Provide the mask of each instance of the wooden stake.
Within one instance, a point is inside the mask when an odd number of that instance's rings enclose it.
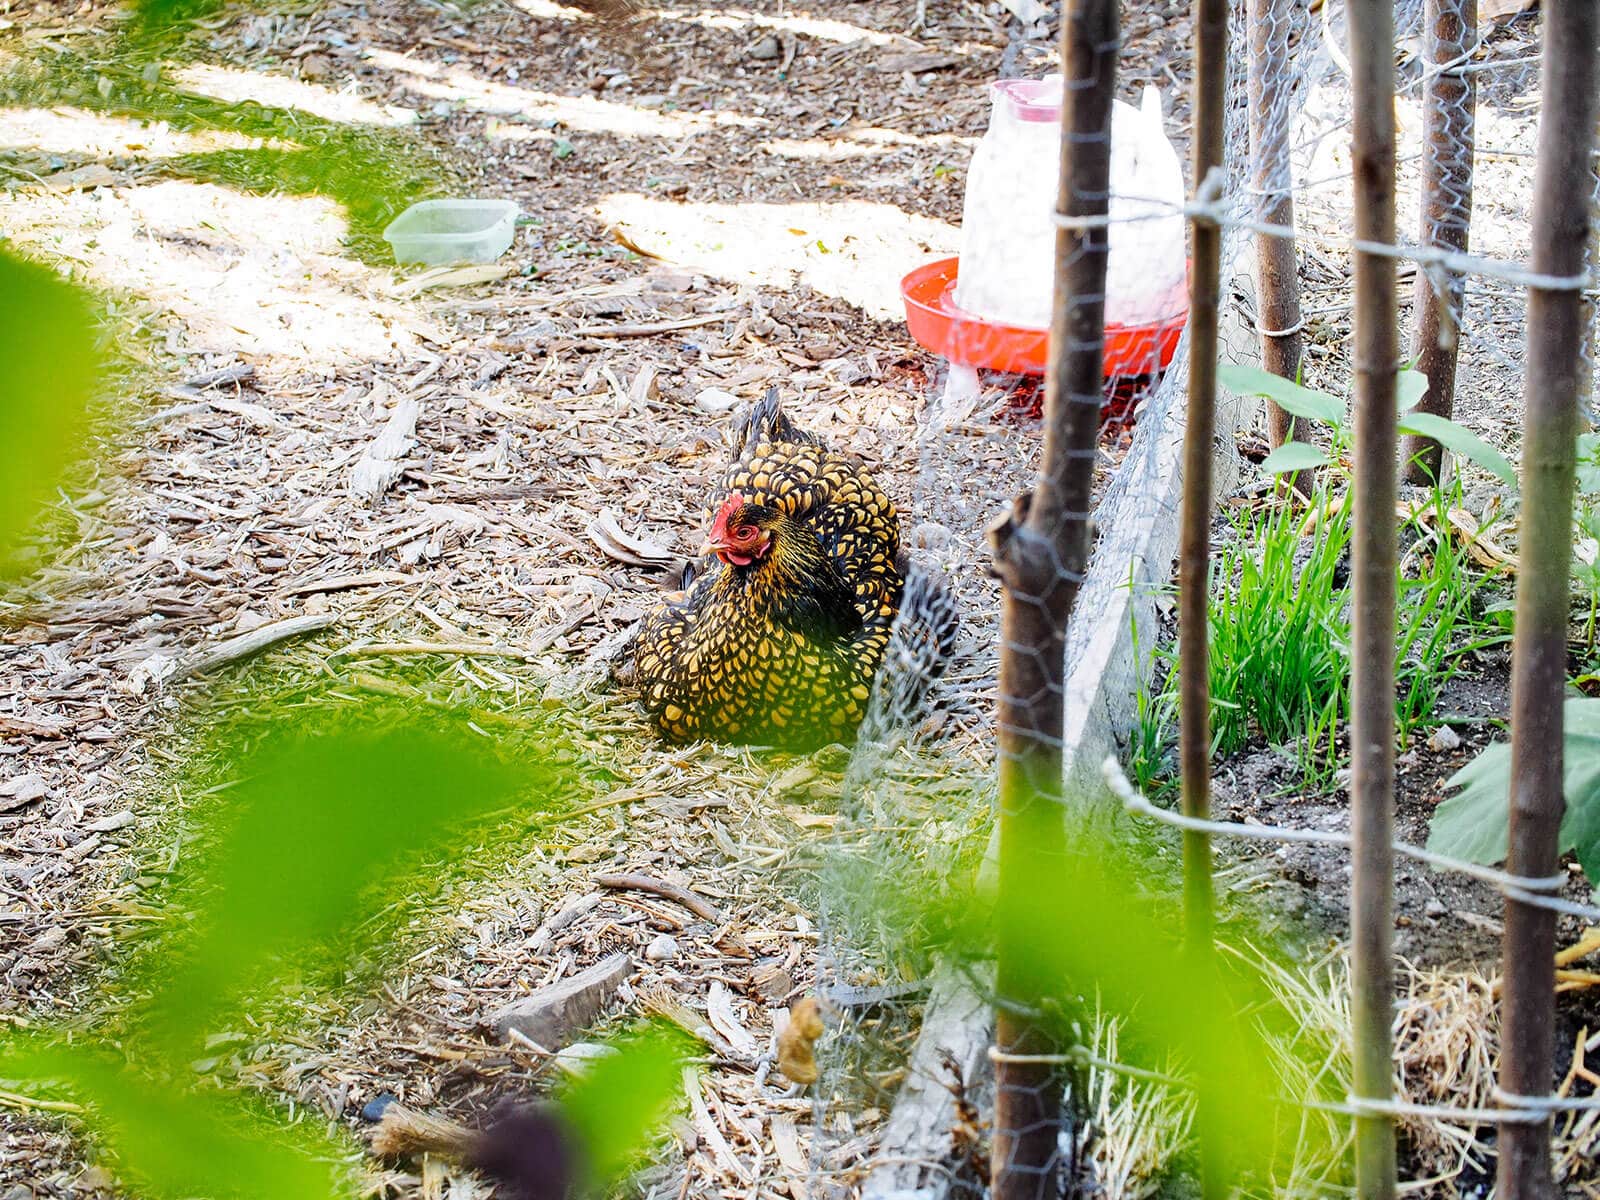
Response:
[[[1221,229],[1214,221],[1198,219],[1193,228],[1189,330],[1191,339],[1184,455],[1179,574],[1180,608],[1180,760],[1183,812],[1203,818],[1209,814],[1210,744],[1208,653],[1208,616],[1210,527],[1212,515]],[[1198,30],[1194,99],[1193,181],[1197,190],[1222,165],[1227,65],[1227,0],[1201,0],[1197,6]],[[1212,915],[1211,847],[1208,834],[1189,831],[1184,836],[1185,913],[1191,942],[1210,945]]]
[[[1391,1098],[1394,989],[1392,957],[1393,904],[1394,684],[1397,531],[1395,524],[1398,348],[1395,259],[1382,253],[1354,253],[1354,369],[1355,373],[1351,737],[1353,872],[1351,925],[1355,1096],[1383,1101]],[[1393,7],[1391,0],[1348,0],[1354,117],[1352,152],[1356,239],[1388,246],[1395,242],[1394,189],[1395,161]],[[1363,1200],[1392,1200],[1396,1193],[1396,1151],[1394,1125],[1389,1117],[1368,1116],[1356,1120],[1356,1185]]]
[[[1522,510],[1512,676],[1512,769],[1508,871],[1528,877],[1549,877],[1558,867],[1558,832],[1563,813],[1563,707],[1570,600],[1572,498],[1584,330],[1581,288],[1530,288],[1527,308],[1526,411],[1522,466]],[[1532,269],[1544,275],[1570,277],[1582,274],[1589,227],[1597,84],[1594,47],[1600,34],[1600,5],[1568,1],[1545,6],[1541,114],[1533,214]],[[1501,1086],[1509,1094],[1543,1096],[1552,1090],[1555,913],[1508,899],[1505,916]],[[1552,1200],[1558,1194],[1552,1178],[1549,1123],[1507,1123],[1500,1127],[1497,1193],[1503,1200]]]
[[[1286,84],[1289,78],[1289,35],[1296,19],[1294,0],[1249,0],[1248,15],[1250,45],[1247,82],[1253,216],[1257,221],[1292,228],[1295,222],[1290,154],[1290,109]],[[1261,233],[1256,238],[1257,318],[1264,369],[1291,381],[1299,380],[1302,351],[1302,314],[1294,238]],[[1270,400],[1267,405],[1270,441],[1275,447],[1298,436],[1295,418]],[[1298,473],[1284,482],[1308,493],[1310,481]]]
[[[1180,726],[1179,750],[1182,809],[1186,815],[1204,818],[1210,813],[1211,738],[1209,672],[1209,590],[1220,285],[1221,229],[1217,222],[1201,218],[1193,222],[1189,329],[1190,347],[1179,558]],[[1198,0],[1192,160],[1193,186],[1198,193],[1223,168],[1228,38],[1228,0]],[[1183,837],[1184,908],[1186,953],[1197,971],[1212,951],[1213,909],[1212,849],[1208,833],[1190,830]],[[1212,1150],[1212,1114],[1219,1100],[1217,1079],[1201,1079],[1197,1123],[1203,1193],[1207,1198],[1226,1196],[1229,1182],[1216,1171],[1217,1156]]]
[[[1472,202],[1475,100],[1474,75],[1461,69],[1476,40],[1477,0],[1426,0],[1424,21],[1426,44],[1424,61],[1431,74],[1424,96],[1424,143],[1420,244],[1461,252],[1467,251]],[[1463,288],[1460,274],[1439,268],[1417,270],[1413,304],[1415,324],[1412,354],[1430,386],[1417,410],[1449,418],[1453,409]],[[1419,484],[1442,479],[1443,448],[1431,439],[1410,435],[1402,442],[1402,472],[1407,481]]]
[[[1061,115],[1062,145],[1058,210],[1084,225],[1057,229],[1055,288],[1040,480],[991,530],[995,569],[1004,586],[998,718],[999,736],[997,1047],[1004,1054],[1048,1054],[1054,1045],[1035,1017],[1050,988],[1034,950],[1040,889],[1051,887],[1066,864],[1062,756],[1065,630],[1087,565],[1092,478],[1103,388],[1103,344],[1111,111],[1119,46],[1118,0],[1064,0],[1060,53],[1067,82]],[[1060,1194],[1058,1141],[1063,1127],[1062,1068],[1048,1063],[997,1061],[992,1162],[995,1200],[1054,1200]],[[1076,1178],[1068,1180],[1069,1195],[1079,1194]]]

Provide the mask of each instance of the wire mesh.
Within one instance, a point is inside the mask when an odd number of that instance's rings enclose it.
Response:
[[[1188,353],[1170,222],[1200,215],[1222,227],[1221,361],[1267,365],[1338,397],[1351,394],[1351,89],[1344,4],[1238,0],[1232,8],[1222,180],[1194,197],[1169,189],[1160,153],[1130,164],[1126,148],[1153,111],[1132,73],[1115,87],[1110,188],[1077,197],[1107,213],[1057,217],[1052,173],[995,167],[1036,160],[1050,140],[1002,89],[970,174],[960,282],[945,299],[946,339],[918,421],[919,481],[905,511],[928,591],[909,608],[961,619],[959,651],[943,671],[920,656],[915,631],[898,632],[845,780],[837,833],[820,873],[819,983],[832,1004],[833,1032],[819,1049],[812,1185],[818,1195],[891,1192],[905,1186],[979,1194],[987,1189],[985,1147],[1024,1130],[984,1127],[996,1107],[993,1056],[911,1057],[917,1025],[956,995],[994,1000],[993,981],[973,964],[957,964],[963,986],[943,993],[925,899],[994,869],[995,732],[1002,760],[1020,744],[1044,749],[1075,782],[1098,772],[1099,749],[1078,747],[1106,713],[1126,724],[1130,697],[1150,663],[1105,682],[1106,613],[1143,626],[1146,650],[1155,636],[1150,612],[1168,592],[1173,544],[1148,532],[1174,526]],[[1503,417],[1519,391],[1539,62],[1527,27],[1472,28],[1470,0],[1459,37],[1440,27],[1451,0],[1396,5],[1398,239],[1380,250],[1400,260],[1403,333],[1432,379],[1427,352],[1455,360],[1456,419],[1514,454],[1518,439]],[[1083,311],[1105,305],[1112,380],[1061,397],[1098,410],[1104,424],[1092,453],[1093,503],[1055,503],[1054,522],[1093,522],[1094,554],[1086,570],[1061,553],[1051,525],[1025,544],[1044,566],[1046,585],[1014,588],[1015,601],[1056,618],[1062,588],[1077,592],[1078,613],[1060,643],[1006,641],[999,628],[1000,586],[989,572],[988,525],[1036,482],[1040,449],[1034,421],[1046,399],[1037,379],[993,370],[995,322],[1039,328],[1055,227],[1110,245],[1106,290],[1073,298]],[[1134,1195],[1183,1154],[1189,1126],[1140,1177],[1127,1172],[1128,1139],[1094,1127],[1117,1107],[1097,1101],[1107,1067],[1080,1070],[1076,1125],[1062,1111],[1054,1159],[1040,1164],[1035,1195],[1119,1180],[1111,1194]],[[941,1126],[919,1144],[920,1161],[869,1164],[876,1126],[899,1093],[938,1097]],[[1219,496],[1238,486],[1226,472],[1234,439],[1265,445],[1328,434],[1219,395]],[[1453,463],[1463,506],[1487,522],[1508,507],[1508,489],[1471,465]],[[1116,825],[1088,787],[1055,785],[1049,802],[1069,807],[1074,828]],[[1187,155],[1183,94],[1165,93],[1159,126],[1176,162]],[[1005,655],[1023,664],[1027,691],[996,694]],[[1095,341],[1067,312],[1061,348],[1083,352]],[[1043,726],[1006,715],[1057,706],[1059,721]],[[1105,1032],[1089,1009],[1079,1014],[1090,1048]],[[1331,1114],[1378,1111],[1334,1102]],[[1013,524],[1028,529],[1032,509],[1019,508]],[[1064,92],[1089,86],[1069,71]]]

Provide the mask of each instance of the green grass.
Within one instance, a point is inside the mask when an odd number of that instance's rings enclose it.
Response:
[[[1502,580],[1476,567],[1466,549],[1438,531],[1449,529],[1448,511],[1462,502],[1459,477],[1449,491],[1434,490],[1431,509],[1408,523],[1401,536],[1405,542],[1407,532],[1416,536],[1411,551],[1402,555],[1401,593],[1398,600],[1399,634],[1397,645],[1397,727],[1403,742],[1418,730],[1437,723],[1432,719],[1445,688],[1459,673],[1469,654],[1508,641],[1508,633],[1487,610]],[[1412,576],[1404,571],[1407,562],[1419,567]]]
[[[1243,747],[1256,734],[1275,746],[1300,739],[1299,757],[1303,770],[1317,780],[1332,773],[1333,743],[1326,736],[1347,704],[1348,621],[1340,572],[1351,542],[1348,506],[1332,508],[1306,540],[1298,536],[1304,515],[1278,504],[1257,517],[1243,509],[1230,514],[1234,534],[1215,567],[1210,614],[1213,753],[1223,757]],[[1298,562],[1304,544],[1310,549]]]
[[[1340,764],[1340,736],[1349,714],[1350,587],[1347,580],[1351,535],[1349,506],[1322,488],[1313,499],[1310,513],[1277,503],[1259,510],[1235,509],[1228,514],[1231,535],[1213,565],[1209,623],[1213,757],[1228,757],[1257,739],[1291,749],[1307,790],[1330,788]],[[1506,640],[1506,632],[1485,609],[1496,580],[1477,568],[1464,548],[1437,531],[1448,529],[1447,512],[1461,500],[1459,485],[1433,495],[1433,504],[1402,527],[1402,570],[1396,601],[1396,734],[1402,746],[1434,723],[1440,696],[1471,653]],[[1170,747],[1177,720],[1176,652],[1162,649],[1156,652],[1165,681],[1157,692],[1141,689],[1129,758],[1132,780],[1150,795],[1162,792],[1172,773]]]

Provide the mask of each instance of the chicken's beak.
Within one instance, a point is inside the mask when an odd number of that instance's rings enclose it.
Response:
[[[718,552],[723,547],[714,539],[708,536],[700,549],[699,554],[703,556]]]

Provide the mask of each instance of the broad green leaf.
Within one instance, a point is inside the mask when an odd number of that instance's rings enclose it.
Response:
[[[1318,421],[1336,427],[1341,426],[1345,419],[1345,403],[1337,397],[1302,386],[1259,368],[1234,364],[1224,364],[1218,367],[1218,378],[1224,387],[1237,394],[1262,396],[1271,399],[1281,408],[1292,415]]]
[[[202,1196],[212,1200],[333,1200],[338,1194],[329,1161],[345,1151],[325,1137],[300,1128],[291,1133],[238,1100],[213,1093],[196,1093],[137,1073],[113,1048],[100,1048],[82,1036],[70,1044],[0,1040],[0,1079],[31,1094],[62,1091],[89,1108],[95,1135],[112,1154],[112,1165],[121,1179],[152,1200],[182,1200]]]
[[[1515,469],[1501,453],[1470,430],[1451,420],[1430,413],[1408,413],[1399,422],[1399,432],[1431,438],[1452,452],[1491,472],[1511,486],[1515,486],[1517,482]]]
[[[1403,414],[1409,412],[1417,406],[1427,393],[1429,382],[1425,374],[1413,369],[1408,368],[1400,371],[1397,377],[1397,399],[1398,411]]]
[[[1600,492],[1600,434],[1589,433],[1580,435],[1577,440],[1576,461],[1576,486],[1578,492],[1588,494]]]
[[[87,425],[89,404],[99,384],[103,365],[96,345],[96,318],[87,296],[44,267],[0,252],[0,411],[0,576],[17,569],[16,553],[44,503],[60,484],[63,471],[81,452]]]
[[[560,1110],[583,1146],[587,1163],[597,1183],[607,1188],[644,1149],[682,1091],[682,1072],[689,1050],[685,1037],[659,1022],[609,1043],[616,1052],[599,1058],[559,1095]]]
[[[1567,803],[1561,827],[1562,846],[1574,851],[1589,881],[1600,879],[1600,739],[1591,734],[1577,733],[1567,730],[1564,740],[1564,779],[1563,788]]]
[[[1317,447],[1297,441],[1290,441],[1270,452],[1261,463],[1262,470],[1270,474],[1288,473],[1322,466],[1331,462],[1329,456]]]
[[[1437,853],[1479,864],[1498,863],[1506,857],[1508,842],[1508,809],[1510,766],[1510,747],[1502,743],[1493,743],[1455,773],[1447,782],[1447,787],[1461,790],[1441,801],[1431,819],[1427,848]]]
[[[1495,742],[1450,778],[1447,786],[1461,789],[1438,806],[1431,821],[1428,847],[1436,852],[1486,865],[1503,861],[1507,853],[1511,772],[1510,746]],[[1560,850],[1575,852],[1592,882],[1600,878],[1600,699],[1574,698],[1564,703],[1563,788],[1567,807],[1560,831]]]

